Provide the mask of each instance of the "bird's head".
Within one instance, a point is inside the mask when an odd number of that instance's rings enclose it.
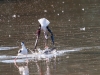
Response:
[[[24,44],[24,42],[21,42],[22,47]]]

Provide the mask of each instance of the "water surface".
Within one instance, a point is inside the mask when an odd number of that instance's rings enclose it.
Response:
[[[54,34],[55,40],[55,47],[56,45],[58,51],[67,50],[72,50],[76,48],[80,50],[79,51],[71,52],[67,52],[61,56],[57,56],[56,58],[52,58],[48,61],[44,60],[34,61],[30,61],[27,66],[26,63],[17,63],[17,65],[23,69],[24,65],[26,69],[28,74],[27,75],[76,75],[99,75],[100,65],[99,67],[100,50],[100,46],[99,48],[100,42],[100,27],[99,23],[100,15],[99,16],[100,10],[99,12],[100,6],[100,1],[98,0],[49,0],[36,0],[38,1],[32,0],[1,0],[0,3],[0,52],[0,58],[6,56],[16,56],[17,52],[20,47],[20,42],[24,41],[26,46],[30,49],[34,48],[35,37],[36,39],[35,35],[34,35],[39,25],[38,20],[39,19],[44,17],[51,21],[50,26]],[[15,63],[6,63],[0,62],[0,75],[20,75],[18,68],[13,64]],[[44,37],[42,32],[39,42],[38,46],[42,49],[44,48]],[[51,47],[52,45],[50,39],[49,42],[49,46]],[[84,28],[86,29],[84,31],[83,27]],[[18,48],[13,48],[13,47],[17,47]],[[0,59],[0,61],[2,60],[4,59]],[[6,48],[9,47],[8,49]]]

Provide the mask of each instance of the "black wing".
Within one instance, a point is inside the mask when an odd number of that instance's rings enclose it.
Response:
[[[23,50],[19,50],[18,53],[21,53],[22,51]]]

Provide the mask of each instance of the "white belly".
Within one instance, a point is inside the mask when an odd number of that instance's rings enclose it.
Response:
[[[44,25],[43,27],[42,25],[41,30],[43,30],[43,32],[47,32],[47,29]]]

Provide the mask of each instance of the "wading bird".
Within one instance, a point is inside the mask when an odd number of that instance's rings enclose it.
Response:
[[[21,42],[21,44],[22,48],[20,49],[19,49],[17,57],[15,58],[15,62],[16,60],[17,59],[19,55],[26,55],[27,58],[28,51],[24,44],[24,42]]]

